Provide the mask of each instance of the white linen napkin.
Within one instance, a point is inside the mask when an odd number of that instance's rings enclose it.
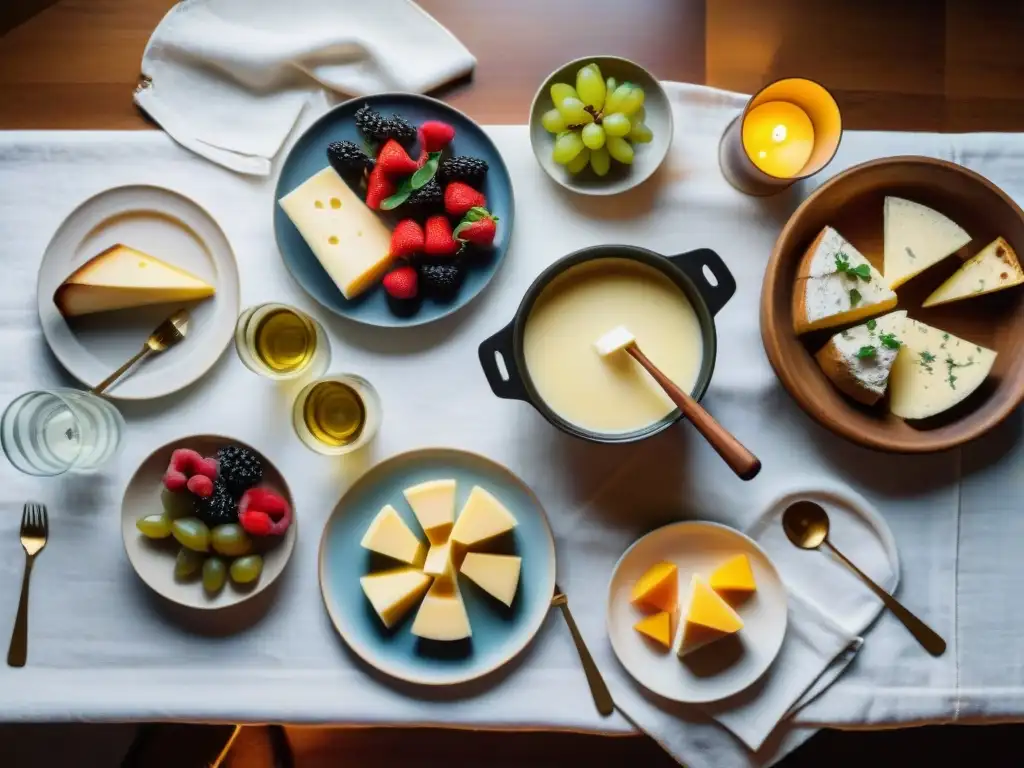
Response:
[[[184,0],[171,9],[155,30],[143,54],[141,79],[134,101],[181,145],[236,172],[268,176],[272,163],[308,99],[320,87],[354,97],[385,91],[425,92],[472,72],[476,60],[451,33],[410,0]]]

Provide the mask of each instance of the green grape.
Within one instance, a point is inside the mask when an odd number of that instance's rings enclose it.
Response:
[[[631,129],[630,119],[620,112],[610,114],[603,118],[603,123],[604,130],[608,137],[622,137],[628,135]]]
[[[176,556],[174,568],[174,575],[176,579],[183,580],[195,575],[204,564],[205,556],[201,553],[182,547]]]
[[[634,155],[632,146],[623,138],[615,136],[609,136],[607,140],[607,149],[612,158],[621,163],[626,164],[632,164]]]
[[[170,520],[186,517],[194,516],[195,512],[195,497],[189,492],[185,491],[176,493],[163,488],[161,491],[161,500],[165,513]]]
[[[206,524],[196,518],[183,518],[173,521],[172,526],[172,532],[176,540],[185,547],[198,552],[206,552],[209,548],[210,532]]]
[[[585,126],[581,132],[581,136],[584,146],[590,149],[599,149],[605,144],[605,129],[600,125],[591,123]]]
[[[651,129],[642,122],[634,121],[628,138],[635,143],[648,143],[652,141],[653,135]]]
[[[615,78],[609,76],[606,81],[606,94],[610,94],[616,89],[618,84]]]
[[[565,131],[556,138],[553,149],[552,158],[554,162],[564,165],[568,163],[580,153],[584,147],[582,139],[579,131]]]
[[[564,83],[554,83],[549,90],[554,107],[559,107],[562,101],[567,98],[579,98],[576,91],[571,85]]]
[[[576,89],[580,99],[587,105],[598,111],[602,108],[605,100],[606,92],[605,83],[596,64],[590,64],[580,69],[577,74]]]
[[[572,174],[576,174],[582,171],[588,164],[590,156],[590,149],[584,148],[575,158],[566,165],[567,170]]]
[[[634,123],[639,122],[645,122],[646,114],[645,107],[642,106],[641,105],[631,117],[631,121]]]
[[[168,518],[162,514],[152,514],[136,520],[136,527],[146,537],[152,539],[164,539],[171,535],[171,524]]]
[[[610,156],[607,148],[603,147],[601,149],[595,150],[590,153],[590,166],[597,175],[603,177],[610,171]]]
[[[621,111],[622,105],[627,96],[634,87],[628,82],[619,85],[607,96],[603,111],[607,114],[609,114]]]
[[[585,110],[583,103],[579,98],[565,98],[557,108],[568,125],[576,125],[589,123],[593,121],[593,116]]]
[[[238,558],[232,562],[229,570],[231,579],[238,584],[247,584],[255,581],[260,577],[263,566],[263,558],[258,555],[249,555]]]
[[[566,130],[567,126],[566,122],[557,108],[553,108],[543,114],[541,120],[542,125],[548,132],[556,134]]]
[[[228,524],[218,526],[211,531],[211,544],[214,551],[220,554],[233,557],[249,554],[252,548],[252,541],[243,528],[237,524]]]
[[[202,568],[202,582],[204,589],[208,594],[213,595],[217,594],[223,587],[226,582],[227,576],[227,568],[224,561],[218,557],[209,557],[204,562]]]
[[[638,86],[632,86],[630,91],[623,100],[620,106],[620,110],[627,115],[631,115],[641,108],[644,102],[645,94],[642,88]]]

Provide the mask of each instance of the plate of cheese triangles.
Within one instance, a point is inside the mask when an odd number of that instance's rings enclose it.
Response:
[[[919,453],[945,450],[975,438],[1002,421],[1024,398],[1024,273],[1017,254],[1024,254],[1024,214],[1009,196],[985,178],[959,165],[929,158],[895,157],[857,165],[823,184],[795,212],[780,234],[764,277],[761,310],[762,337],[769,360],[786,389],[811,416],[836,433],[869,447],[896,452]]]

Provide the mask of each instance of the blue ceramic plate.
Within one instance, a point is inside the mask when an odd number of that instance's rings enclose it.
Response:
[[[385,327],[421,325],[451,314],[472,300],[490,281],[503,260],[509,244],[514,214],[513,192],[509,173],[495,145],[479,126],[466,115],[435,99],[415,94],[392,93],[354,99],[336,107],[318,119],[298,140],[285,159],[275,191],[274,224],[276,240],[286,266],[299,284],[317,301],[337,314],[368,325]],[[441,120],[454,127],[456,134],[447,154],[472,156],[485,160],[489,167],[483,190],[490,209],[499,219],[493,251],[474,261],[456,298],[448,304],[425,300],[417,313],[405,318],[397,316],[388,308],[384,290],[378,286],[351,300],[345,298],[320,264],[291,221],[276,202],[327,165],[326,148],[331,141],[349,140],[363,146],[363,140],[355,125],[354,114],[365,103],[384,115],[400,114],[415,125],[431,120]],[[392,225],[401,217],[397,213],[383,214]]]
[[[479,455],[452,449],[433,448],[414,451],[390,458],[370,470],[347,491],[327,522],[321,543],[319,566],[322,594],[333,624],[351,649],[373,667],[393,677],[418,684],[447,685],[466,682],[496,670],[517,655],[533,639],[548,612],[555,584],[555,554],[553,538],[544,510],[530,489],[507,469]],[[429,479],[456,478],[458,511],[474,485],[485,487],[506,505],[519,522],[503,551],[523,557],[519,587],[511,608],[504,607],[463,576],[458,578],[472,629],[472,638],[452,643],[424,641],[410,634],[416,606],[392,630],[386,630],[361,590],[359,578],[374,569],[370,552],[360,547],[361,538],[375,515],[386,504],[392,504],[423,541],[427,542],[401,492],[406,488]]]

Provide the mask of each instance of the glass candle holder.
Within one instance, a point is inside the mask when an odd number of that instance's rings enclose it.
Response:
[[[737,189],[747,194],[763,196],[780,192],[797,181],[817,173],[831,161],[837,151],[842,133],[842,122],[839,108],[831,93],[817,82],[803,78],[786,78],[767,85],[751,98],[742,112],[726,128],[719,145],[719,162],[724,177]]]
[[[235,331],[235,347],[241,361],[251,370],[267,378],[280,381],[294,379],[303,375],[320,376],[327,370],[331,359],[330,342],[322,326],[314,319],[302,311],[288,305],[276,303],[266,303],[247,308],[238,318]]]

